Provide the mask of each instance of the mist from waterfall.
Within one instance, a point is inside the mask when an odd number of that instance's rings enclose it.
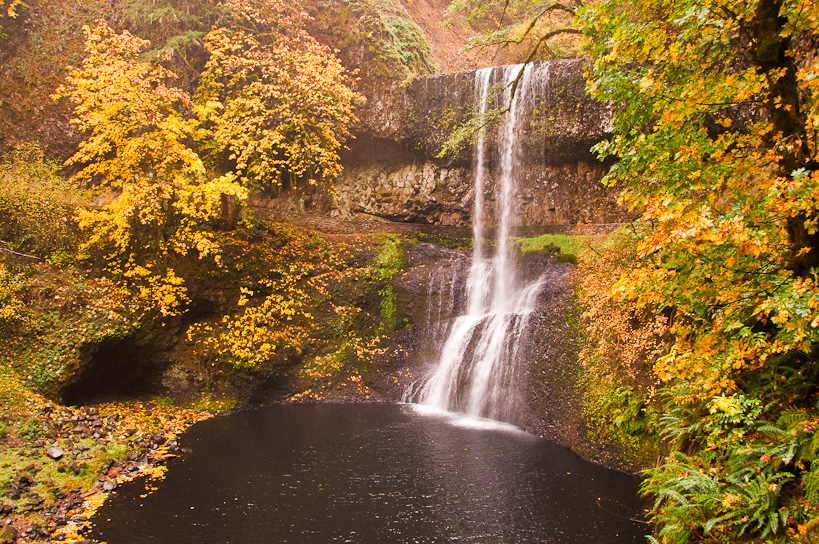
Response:
[[[521,140],[524,115],[529,114],[534,97],[548,77],[548,66],[526,68],[510,104],[511,85],[522,69],[522,64],[482,69],[476,72],[475,91],[479,125],[474,158],[475,190],[473,221],[473,255],[466,286],[467,294],[466,312],[452,321],[434,370],[405,395],[406,400],[448,411],[502,421],[513,421],[518,392],[519,362],[517,358],[520,339],[526,329],[544,280],[526,281],[519,277],[510,237],[514,219],[516,184],[523,169]],[[508,111],[500,117],[496,141],[492,142],[486,127],[491,108],[508,106]],[[490,209],[486,196],[490,173],[488,162],[495,159],[494,208]],[[493,243],[488,244],[485,238],[490,212],[495,220]]]

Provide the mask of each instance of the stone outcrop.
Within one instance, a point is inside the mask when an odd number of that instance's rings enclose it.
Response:
[[[478,108],[475,71],[419,77],[405,87],[390,85],[375,91],[361,111],[355,138],[342,155],[344,173],[336,183],[336,199],[313,199],[313,210],[344,218],[382,218],[395,221],[465,226],[470,224],[474,197],[473,148],[469,145],[443,159],[437,156],[446,141]],[[537,62],[526,69],[536,71],[537,81],[520,137],[524,162],[516,197],[518,225],[538,226],[623,222],[628,216],[616,203],[616,192],[599,184],[608,167],[595,157],[589,148],[605,138],[610,116],[609,108],[586,97],[582,59]],[[487,156],[489,176],[486,197],[491,206],[494,192],[493,177],[497,175],[499,157],[491,154]],[[490,126],[486,139],[491,141],[498,136]]]

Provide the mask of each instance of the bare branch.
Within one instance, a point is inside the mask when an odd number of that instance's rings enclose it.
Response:
[[[498,26],[499,28],[503,26],[503,21],[507,12],[509,5],[511,0],[506,0],[504,4],[503,10],[500,18]]]
[[[0,252],[4,252],[9,253],[14,255],[38,260],[42,260],[42,258],[37,256],[20,253],[4,247],[0,247]],[[0,243],[5,244],[9,244],[1,240]]]
[[[542,17],[553,11],[563,11],[573,16],[577,15],[575,9],[560,3],[554,3],[543,9],[538,15],[531,19],[526,29],[518,40],[513,43],[521,43],[529,34]]]
[[[582,30],[571,28],[560,28],[549,32],[540,37],[537,42],[530,51],[527,57],[523,62],[523,66],[511,85],[511,91],[510,100],[514,98],[519,82],[523,75],[526,66],[533,61],[537,53],[544,44],[550,39],[558,35],[565,34],[582,34]]]

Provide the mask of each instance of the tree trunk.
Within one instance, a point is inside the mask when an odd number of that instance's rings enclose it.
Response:
[[[780,151],[779,171],[782,178],[790,178],[795,170],[802,168],[812,171],[817,167],[812,160],[807,138],[806,121],[801,105],[796,63],[793,56],[788,54],[792,47],[792,39],[788,36],[782,36],[786,21],[780,16],[781,0],[759,0],[751,26],[753,38],[751,50],[759,71],[768,80],[768,96],[764,97],[764,104],[772,124],[771,144],[778,147]],[[819,234],[809,232],[805,225],[809,221],[817,217],[817,211],[812,209],[799,212],[787,219],[786,228],[792,247],[792,252],[789,267],[797,276],[809,277],[813,268],[819,268]],[[798,255],[805,248],[811,248],[806,254]]]

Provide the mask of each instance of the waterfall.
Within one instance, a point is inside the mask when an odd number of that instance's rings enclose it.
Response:
[[[510,239],[514,218],[516,183],[523,169],[521,135],[524,120],[543,81],[548,81],[548,66],[537,68],[527,67],[519,83],[513,101],[509,101],[511,84],[522,68],[522,64],[478,70],[475,77],[475,96],[481,128],[477,138],[474,159],[474,179],[473,248],[472,262],[466,284],[467,294],[466,312],[454,320],[443,343],[438,361],[432,372],[405,395],[405,399],[445,410],[503,421],[513,421],[518,387],[516,381],[519,374],[517,355],[519,344],[535,305],[543,280],[525,281],[518,276]],[[485,126],[493,100],[502,107],[508,104],[508,110],[501,118],[494,144]],[[495,157],[494,207],[490,211],[486,196],[490,169],[488,163]],[[484,241],[489,212],[494,212],[494,252]]]

